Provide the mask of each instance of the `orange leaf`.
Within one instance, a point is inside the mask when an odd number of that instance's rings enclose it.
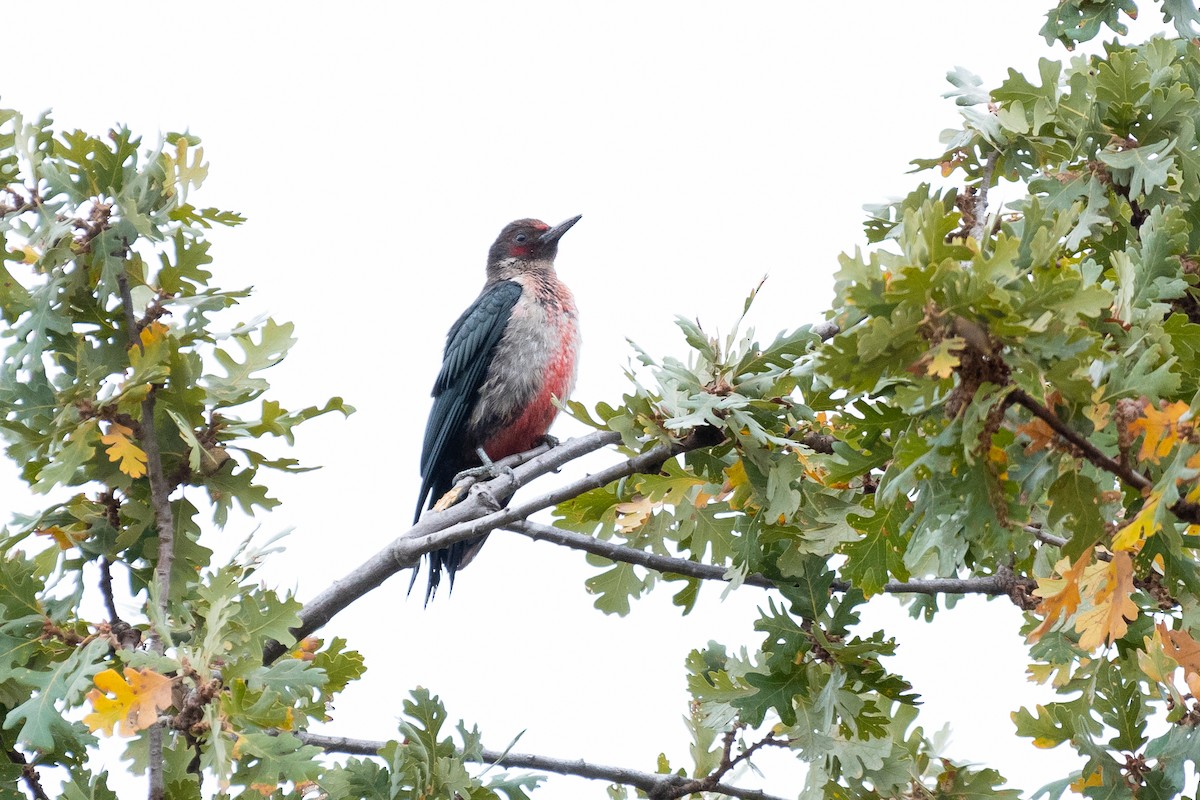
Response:
[[[95,711],[83,717],[83,721],[92,732],[103,730],[106,735],[112,735],[114,726],[119,726],[121,734],[127,736],[149,727],[155,723],[159,712],[172,704],[172,679],[148,669],[140,670],[125,667],[123,677],[112,668],[95,675],[94,682],[97,688],[90,691],[87,696]]]
[[[1159,622],[1156,627],[1156,633],[1161,637],[1163,645],[1163,651],[1174,661],[1182,667],[1186,673],[1200,674],[1200,644],[1185,630],[1168,630],[1163,622]]]
[[[1016,433],[1028,436],[1031,440],[1025,449],[1025,454],[1029,455],[1048,448],[1053,442],[1056,435],[1046,422],[1039,418],[1035,418],[1027,423],[1020,425],[1016,428]]]
[[[1093,607],[1077,616],[1075,630],[1081,634],[1079,645],[1082,649],[1091,650],[1103,643],[1110,644],[1125,634],[1128,628],[1128,622],[1136,618],[1138,612],[1137,605],[1129,598],[1134,589],[1132,558],[1128,552],[1120,551],[1113,554],[1112,560],[1106,564],[1096,564],[1097,569],[1086,574],[1084,592],[1090,595]]]
[[[87,535],[85,531],[75,531],[69,532],[64,530],[58,526],[55,525],[48,528],[35,530],[35,534],[51,537],[61,550],[67,550],[75,546],[86,539]]]
[[[1043,578],[1038,579],[1038,588],[1033,591],[1035,595],[1044,598],[1035,611],[1044,615],[1044,622],[1029,634],[1028,642],[1036,642],[1062,617],[1068,617],[1075,612],[1081,601],[1079,582],[1084,570],[1092,561],[1093,548],[1089,547],[1081,555],[1073,565],[1065,557],[1056,564],[1055,569],[1062,577],[1061,579]]]
[[[1180,400],[1159,410],[1147,405],[1141,416],[1130,424],[1130,430],[1135,434],[1145,434],[1139,453],[1139,460],[1158,464],[1160,459],[1168,455],[1174,446],[1181,438],[1179,432],[1179,420],[1189,409],[1188,405]]]
[[[101,437],[102,443],[110,445],[106,451],[110,461],[119,462],[119,470],[133,478],[140,478],[146,474],[146,468],[147,458],[146,454],[130,437],[132,433],[131,429],[118,423],[112,423],[109,428],[109,432]]]

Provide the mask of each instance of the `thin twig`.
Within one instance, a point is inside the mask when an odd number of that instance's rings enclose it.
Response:
[[[504,525],[506,529],[533,539],[583,551],[619,562],[634,564],[666,574],[673,574],[705,580],[730,582],[729,569],[718,565],[703,564],[685,559],[660,555],[602,540],[584,534],[526,520],[519,520]],[[977,577],[917,579],[905,582],[893,581],[885,583],[882,592],[889,594],[981,594],[991,596],[1009,595],[1017,585],[1033,586],[1035,582],[1026,578],[1009,574]],[[750,573],[740,580],[743,584],[768,589],[776,587],[779,582],[757,573]],[[851,584],[844,581],[833,581],[832,590],[843,592],[851,589]]]
[[[36,800],[50,800],[40,782],[40,778],[35,765],[29,763],[24,755],[14,748],[6,748],[5,753],[11,763],[20,766],[22,779],[32,796]]]
[[[1054,412],[1038,402],[1023,390],[1017,387],[1009,393],[1010,400],[1025,408],[1045,423],[1078,451],[1080,455],[1101,469],[1112,474],[1145,494],[1154,488],[1153,482],[1138,472],[1105,454],[1087,439],[1064,423]],[[1193,524],[1200,524],[1200,505],[1180,499],[1168,507],[1180,520]]]
[[[479,757],[465,756],[465,760],[509,768],[534,770],[614,783],[634,787],[658,797],[654,793],[690,782],[692,779],[625,768],[595,764],[579,759],[574,760],[558,759],[535,754],[526,754],[483,749]],[[326,736],[298,731],[297,736],[303,743],[317,746],[327,751],[374,757],[387,743],[382,741]],[[745,789],[719,783],[705,790],[744,800],[784,800],[757,790]],[[677,797],[682,795],[665,795]]]
[[[1025,531],[1044,543],[1061,548],[1066,546],[1069,540],[1047,532],[1035,525],[1028,525],[1023,527]],[[1095,551],[1095,557],[1100,560],[1107,561],[1111,561],[1112,557],[1110,553],[1099,550]]]
[[[774,733],[768,733],[766,737],[745,749],[736,757],[732,757],[732,749],[737,737],[738,726],[734,726],[725,734],[722,758],[717,768],[707,776],[676,785],[663,787],[649,796],[655,800],[673,800],[689,795],[714,791],[716,787],[721,785],[721,780],[740,763],[747,762],[754,753],[765,746],[790,747],[789,741],[775,738]]]
[[[100,558],[100,588],[109,617],[110,623],[118,623],[122,621],[116,609],[113,587],[113,580],[111,568],[111,562],[107,555]]]
[[[158,556],[155,565],[155,581],[158,594],[158,618],[167,620],[174,555],[174,522],[169,497],[170,490],[165,479],[154,419],[155,409],[155,390],[153,385],[142,403],[138,438],[145,455],[151,502],[155,517],[155,525],[159,538]],[[163,744],[163,731],[161,725],[153,725],[149,731],[149,800],[161,800],[165,796]],[[126,331],[131,347],[141,345],[128,279],[123,272],[117,276],[126,324]],[[156,626],[152,625],[151,649],[162,655],[166,644],[166,632],[155,630]]]
[[[537,541],[544,541],[601,556],[610,560],[633,564],[667,574],[674,574],[703,580],[730,581],[730,568],[661,555],[629,547],[576,532],[548,525],[531,522],[527,520],[517,520],[505,525],[506,529]],[[775,587],[776,583],[758,573],[745,575],[741,582],[747,585],[769,589]]]
[[[970,233],[971,237],[978,241],[982,241],[988,205],[987,200],[993,173],[1000,154],[1000,150],[993,150],[989,155],[982,169],[979,189],[975,199],[974,220]]]

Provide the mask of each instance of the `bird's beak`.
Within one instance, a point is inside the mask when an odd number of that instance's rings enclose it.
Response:
[[[581,219],[582,215],[577,215],[542,233],[539,238],[540,244],[551,244],[556,242],[576,223]]]

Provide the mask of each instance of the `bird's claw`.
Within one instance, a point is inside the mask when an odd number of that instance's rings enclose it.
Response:
[[[481,466],[464,470],[455,475],[452,482],[456,484],[461,481],[469,479],[477,481],[482,480],[491,480],[500,477],[502,474],[513,478],[514,474],[512,468],[505,465],[498,465],[490,462]]]
[[[558,438],[547,433],[542,435],[540,442],[546,445],[550,448],[556,447],[560,444],[560,440]]]

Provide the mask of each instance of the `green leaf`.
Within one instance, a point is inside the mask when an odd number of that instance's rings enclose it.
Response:
[[[1100,489],[1091,478],[1074,469],[1068,469],[1048,488],[1048,496],[1051,500],[1048,522],[1054,528],[1064,527],[1070,534],[1068,543],[1063,549],[1063,554],[1075,561],[1085,549],[1100,541],[1106,532],[1099,504]]]
[[[19,741],[31,747],[46,751],[65,749],[68,742],[84,743],[95,739],[81,732],[82,726],[76,722],[68,722],[56,706],[61,702],[71,706],[78,705],[83,695],[93,687],[92,678],[105,667],[103,660],[110,646],[104,639],[96,639],[88,644],[71,650],[65,659],[53,663],[50,669],[42,671],[23,669],[17,671],[18,680],[36,689],[36,694],[10,711],[4,722],[4,730],[20,727],[16,734]]]
[[[294,328],[292,323],[277,324],[269,318],[259,330],[259,340],[255,342],[250,332],[233,334],[230,338],[238,344],[243,353],[243,360],[237,360],[228,350],[220,348],[215,350],[215,359],[224,368],[226,376],[206,375],[202,378],[210,402],[219,407],[239,405],[260,395],[270,386],[265,379],[254,377],[255,373],[273,366],[282,360],[291,346],[297,341],[292,335]]]
[[[589,593],[596,595],[593,605],[605,613],[626,616],[630,610],[630,600],[639,597],[649,587],[650,579],[639,576],[634,566],[625,562],[609,562],[601,557],[589,555],[587,560],[594,565],[612,563],[611,567],[603,572],[586,580],[585,585]]]

